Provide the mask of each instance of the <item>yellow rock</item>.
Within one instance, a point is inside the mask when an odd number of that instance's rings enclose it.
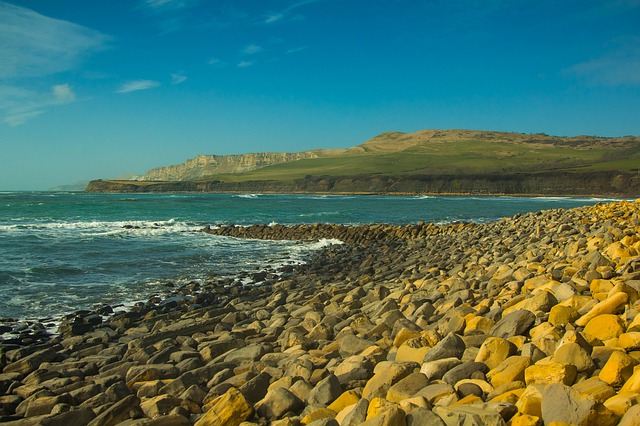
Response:
[[[532,365],[527,368],[524,373],[525,382],[527,386],[532,385],[541,384],[562,383],[568,386],[572,386],[577,374],[577,369],[574,365],[566,364],[562,364],[553,362],[545,365]]]
[[[553,325],[564,325],[571,322],[575,321],[580,316],[576,309],[572,307],[568,306],[560,305],[555,305],[550,309],[549,315],[548,322]]]
[[[586,326],[591,319],[603,314],[610,314],[614,313],[627,302],[628,296],[625,292],[620,292],[605,300],[596,304],[591,310],[576,321],[576,326]]]
[[[633,373],[629,379],[625,383],[620,390],[620,392],[640,392],[640,368],[635,368]]]
[[[376,425],[395,426],[406,426],[405,413],[399,408],[395,406],[391,406],[386,410],[375,416],[371,418],[367,417],[367,421],[361,423],[361,426],[372,426]]]
[[[628,351],[640,350],[640,332],[636,331],[632,331],[634,332],[629,332],[621,334],[618,338],[618,346]]]
[[[376,397],[370,400],[367,411],[367,415],[366,419],[368,420],[373,417],[377,416],[389,409],[396,406],[395,404],[390,402],[383,398]]]
[[[253,407],[236,388],[230,388],[228,391],[216,400],[208,411],[195,424],[195,426],[238,426],[252,415],[253,411]]]
[[[614,286],[614,285],[610,280],[600,279],[594,279],[590,284],[590,291],[592,294],[601,293],[608,293]]]
[[[529,297],[503,310],[503,317],[514,311],[524,309],[533,312],[539,311],[548,312],[552,306],[556,305],[558,302],[557,298],[549,291],[541,291],[530,297]]]
[[[594,398],[597,402],[601,403],[617,393],[614,388],[606,382],[597,377],[592,377],[582,381],[573,385],[573,389],[584,395],[588,395]]]
[[[488,394],[494,390],[494,387],[486,381],[478,379],[461,379],[463,380],[459,380],[454,386],[454,389],[457,391],[460,386],[461,385],[467,383],[475,384],[476,385],[482,389],[482,391]]]
[[[600,379],[612,386],[622,386],[632,376],[634,367],[639,363],[636,360],[625,353],[621,351],[614,351],[611,355],[602,369],[599,375]]]
[[[412,361],[417,363],[422,364],[424,358],[426,354],[430,348],[427,346],[419,347],[415,348],[408,345],[401,345],[397,350],[395,359],[398,361]]]
[[[558,346],[552,357],[551,357],[553,361],[563,364],[571,364],[577,367],[578,372],[589,373],[593,372],[596,369],[589,353],[577,343],[569,342]]]
[[[312,411],[304,417],[302,418],[301,423],[304,425],[308,424],[314,421],[323,419],[328,418],[335,418],[337,413],[329,408],[319,408]]]
[[[348,406],[357,403],[360,399],[360,395],[356,391],[352,390],[348,390],[343,393],[337,398],[327,407],[335,412],[339,412]]]
[[[488,337],[482,344],[475,359],[476,362],[482,362],[492,369],[496,367],[510,356],[516,353],[517,349],[515,345],[505,339],[498,337]]]
[[[627,332],[636,331],[640,331],[640,313],[638,314],[637,314],[628,326],[626,330]]]
[[[611,259],[619,263],[623,261],[632,256],[628,248],[621,242],[615,242],[611,244],[605,248],[604,253],[606,255]]]
[[[559,305],[564,306],[572,307],[578,311],[587,305],[592,299],[591,297],[587,296],[575,295],[559,303]]]
[[[640,394],[634,392],[622,391],[608,399],[604,402],[604,406],[619,416],[623,416],[630,407],[640,402]]]
[[[545,386],[541,385],[526,386],[519,399],[515,404],[520,413],[526,414],[542,418],[541,404],[542,402],[542,392]]]
[[[525,372],[528,367],[530,367],[531,359],[525,356],[511,356],[487,373],[487,378],[491,383],[491,385],[495,388],[514,381],[523,381],[525,378]]]
[[[522,413],[519,412],[514,415],[507,424],[507,426],[543,426],[542,420],[540,417]]]
[[[488,334],[490,330],[495,324],[495,322],[489,318],[481,316],[473,316],[467,319],[465,328],[464,333],[466,334],[471,331],[482,331]]]
[[[489,402],[498,402],[503,403],[516,404],[519,399],[521,395],[526,389],[517,389],[515,390],[511,390],[496,396],[492,398]]]
[[[475,395],[467,395],[461,399],[451,404],[451,406],[459,405],[472,404],[483,404],[484,402],[481,398]]]
[[[609,291],[608,296],[609,297],[616,293],[623,292],[627,294],[628,298],[628,303],[633,304],[638,300],[638,291],[633,287],[629,285],[623,281],[614,281],[615,285],[614,288]]]
[[[512,343],[516,346],[516,348],[520,349],[525,342],[526,344],[527,338],[528,337],[522,336],[512,336],[507,338],[508,341]]]
[[[402,328],[397,334],[393,342],[393,346],[397,348],[398,348],[405,342],[410,339],[417,338],[415,337],[420,337],[420,333],[419,332],[414,330],[410,330],[406,328]]]
[[[603,314],[591,319],[586,325],[583,331],[592,342],[594,338],[603,341],[616,338],[625,332],[625,325],[623,320],[618,315],[610,314]]]

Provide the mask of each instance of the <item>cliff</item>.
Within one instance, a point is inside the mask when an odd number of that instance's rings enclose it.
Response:
[[[243,173],[278,164],[305,159],[312,159],[324,157],[330,155],[334,151],[324,150],[315,150],[293,153],[255,153],[231,155],[200,155],[181,164],[155,168],[146,173],[141,180],[146,181],[176,181],[195,180],[218,174],[230,174]]]
[[[143,182],[99,180],[90,182],[87,192],[201,192],[224,193],[315,193],[338,194],[429,194],[520,195],[596,196],[635,197],[640,196],[640,176],[636,173],[625,173],[609,171],[577,173],[557,172],[467,175],[462,176],[448,175],[414,175],[402,176],[380,175],[338,176],[310,176],[290,181],[264,180],[260,181],[226,182],[214,180],[168,182]]]

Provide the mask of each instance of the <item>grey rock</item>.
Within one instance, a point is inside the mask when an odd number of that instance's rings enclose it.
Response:
[[[315,404],[320,405],[328,405],[344,392],[339,381],[335,375],[331,374],[319,382],[312,390],[307,398],[307,403],[311,405]]]
[[[527,310],[517,310],[510,313],[505,316],[492,327],[489,334],[493,336],[505,338],[517,335],[524,335],[533,325],[536,319],[535,314]]]
[[[423,360],[425,362],[454,357],[460,359],[462,356],[466,348],[465,344],[461,337],[453,333],[451,333],[446,336],[432,348],[427,352]]]
[[[444,375],[442,379],[447,383],[453,386],[459,381],[463,379],[471,378],[472,374],[479,371],[485,374],[490,370],[484,363],[480,362],[465,362],[461,364],[454,367]]]

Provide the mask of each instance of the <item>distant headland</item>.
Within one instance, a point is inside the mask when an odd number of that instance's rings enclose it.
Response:
[[[345,149],[321,149],[292,153],[257,153],[230,155],[201,155],[179,164],[153,169],[137,180],[94,180],[89,183],[86,190],[90,192],[200,192],[223,193],[315,193],[338,194],[432,194],[606,196],[635,197],[640,196],[640,137],[630,136],[611,138],[592,136],[563,137],[535,134],[469,130],[424,130],[412,133],[390,132],[381,134],[360,145]]]

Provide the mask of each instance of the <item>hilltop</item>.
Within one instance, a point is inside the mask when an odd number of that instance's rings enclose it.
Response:
[[[257,153],[222,156],[216,155],[202,155],[181,164],[156,168],[146,173],[140,181],[93,181],[87,189],[91,191],[135,192],[176,191],[225,192],[314,192],[347,193],[478,193],[584,195],[604,194],[639,195],[640,138],[633,136],[610,138],[591,136],[562,137],[537,134],[466,130],[423,130],[414,133],[386,132],[349,149],[320,149],[295,153]]]

